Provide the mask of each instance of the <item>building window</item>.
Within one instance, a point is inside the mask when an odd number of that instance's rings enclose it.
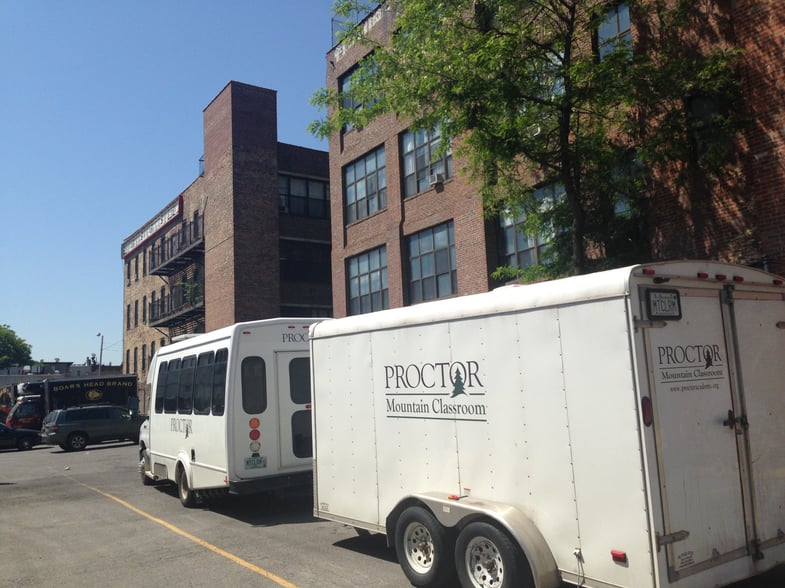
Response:
[[[457,293],[457,281],[456,258],[453,221],[449,222],[427,229],[408,237],[409,262],[409,305],[424,301],[449,296]]]
[[[127,286],[130,286],[131,282],[131,265],[130,260],[126,262],[126,280]]]
[[[143,324],[147,324],[147,297],[145,296],[143,297],[142,308],[142,320]]]
[[[602,60],[609,54],[621,47],[631,48],[632,44],[632,40],[629,7],[626,3],[620,3],[609,10],[605,18],[598,28],[597,35],[597,46],[600,59]]]
[[[135,299],[134,304],[134,327],[138,327],[139,311],[139,301]]]
[[[453,166],[452,151],[448,148],[443,154],[439,151],[442,141],[441,132],[437,129],[428,131],[422,130],[414,132],[406,131],[401,136],[402,169],[403,177],[403,191],[404,197],[413,195],[428,189],[435,183],[443,181],[453,176]]]
[[[125,362],[125,366],[126,374],[130,374],[131,373],[130,368],[130,349],[127,349],[126,352]]]
[[[130,331],[131,325],[131,305],[129,304],[127,305],[126,314],[126,329]]]
[[[150,357],[151,361],[155,354],[155,348],[156,344],[155,341],[152,341],[150,345],[150,352],[149,359]]]
[[[138,348],[136,347],[134,348],[133,357],[133,373],[138,373]]]
[[[549,259],[547,255],[547,247],[552,242],[554,235],[552,226],[548,225],[536,232],[526,230],[527,215],[523,212],[516,213],[508,210],[502,214],[500,220],[502,229],[501,264],[509,266],[524,269],[535,265],[547,263]],[[563,187],[559,184],[545,186],[535,191],[534,197],[544,209],[551,208],[557,200],[563,196]]]
[[[137,254],[134,259],[134,273],[135,281],[139,281],[139,257]]]
[[[343,173],[344,187],[345,215],[346,223],[350,223],[368,216],[386,207],[387,203],[386,182],[386,164],[384,147],[382,146],[360,159],[346,166]]]
[[[386,247],[383,246],[351,258],[347,259],[348,293],[348,314],[353,315],[389,308],[389,298]]]
[[[142,270],[143,276],[147,276],[147,257],[146,250],[143,250],[141,254],[142,260]]]
[[[142,344],[141,361],[141,368],[142,372],[146,372],[147,360],[147,348],[146,344]]]
[[[322,181],[283,175],[279,175],[278,179],[279,197],[280,204],[279,209],[282,214],[315,218],[329,218],[329,183]]]
[[[280,280],[288,281],[331,284],[331,246],[326,243],[318,243],[285,239],[281,239],[279,243],[280,267]]]
[[[345,110],[356,111],[364,107],[370,107],[377,101],[374,99],[363,101],[353,89],[353,85],[360,75],[368,76],[373,74],[374,70],[368,67],[364,69],[358,66],[354,68],[339,78],[339,92],[341,96],[341,108]],[[353,123],[345,123],[340,132],[345,133],[354,128]]]

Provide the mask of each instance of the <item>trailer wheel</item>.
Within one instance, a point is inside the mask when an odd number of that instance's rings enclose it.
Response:
[[[176,480],[179,498],[182,505],[187,508],[193,508],[196,504],[196,497],[195,493],[188,485],[187,475],[184,469],[181,465],[178,465],[176,472]]]
[[[459,583],[464,588],[533,588],[534,584],[526,566],[522,565],[519,550],[513,541],[503,532],[493,525],[483,522],[475,522],[468,525],[459,533],[455,548],[455,558]]]
[[[414,506],[404,510],[396,523],[395,534],[395,547],[399,563],[412,585],[422,588],[434,588],[454,585],[454,568],[451,558],[452,547],[450,537],[447,531],[427,509]]]
[[[66,444],[66,450],[71,451],[79,451],[84,450],[87,444],[87,434],[79,432],[75,432],[70,435],[67,439]]]

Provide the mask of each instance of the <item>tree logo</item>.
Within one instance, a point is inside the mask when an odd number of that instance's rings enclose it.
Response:
[[[456,366],[453,378],[452,377],[453,389],[450,398],[454,398],[460,395],[468,395],[465,391],[464,382],[463,377],[461,373],[460,368]]]

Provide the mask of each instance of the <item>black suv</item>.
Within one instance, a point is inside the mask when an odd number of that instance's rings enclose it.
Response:
[[[130,440],[138,444],[140,427],[146,417],[133,414],[123,407],[107,405],[91,405],[56,410],[51,412],[44,421],[41,433],[42,444],[57,445],[68,451],[82,450],[89,444],[94,444],[106,441]]]

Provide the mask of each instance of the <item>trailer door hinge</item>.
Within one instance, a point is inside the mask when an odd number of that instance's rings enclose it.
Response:
[[[681,530],[672,533],[663,535],[657,534],[656,537],[658,549],[663,546],[684,540],[689,536],[689,532],[685,530]]]

